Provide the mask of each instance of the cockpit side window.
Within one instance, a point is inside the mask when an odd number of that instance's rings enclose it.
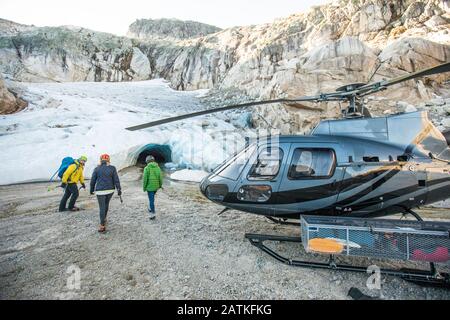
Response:
[[[251,180],[272,180],[277,176],[280,169],[283,157],[283,150],[278,147],[267,147],[260,152],[256,161],[252,166],[249,172],[248,179]]]
[[[335,153],[332,149],[312,148],[297,148],[294,152],[288,173],[288,178],[292,180],[309,179],[324,178],[328,178],[332,176],[334,172],[336,164],[336,158]]]
[[[237,180],[239,177],[248,160],[251,156],[256,148],[254,145],[248,147],[243,150],[229,161],[224,164],[215,170],[214,170],[219,176],[233,180]]]

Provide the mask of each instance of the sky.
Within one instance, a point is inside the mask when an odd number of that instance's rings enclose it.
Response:
[[[130,24],[137,19],[148,18],[152,19],[165,18],[176,18],[182,20],[192,20],[214,25],[223,28],[272,22],[274,19],[305,11],[311,6],[323,4],[330,1],[324,0],[193,0],[81,0],[70,1],[60,0],[0,0],[0,18],[24,24],[43,26],[75,25],[99,31],[113,33],[119,35],[125,35]]]

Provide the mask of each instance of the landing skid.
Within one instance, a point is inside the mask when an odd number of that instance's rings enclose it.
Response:
[[[274,251],[263,243],[266,241],[275,241],[282,242],[301,243],[302,241],[301,237],[293,237],[259,234],[246,234],[245,236],[250,242],[250,243],[277,260],[290,266],[316,268],[343,271],[366,273],[368,268],[341,264],[337,264],[334,255],[330,255],[328,263],[322,263],[316,262],[295,260],[287,258]],[[446,273],[441,273],[437,272],[433,265],[430,271],[419,270],[415,269],[401,269],[397,270],[393,269],[381,269],[380,271],[382,274],[399,277],[403,279],[420,285],[450,288],[450,275]]]
[[[300,222],[296,222],[286,221],[289,219],[274,218],[270,216],[266,216],[267,219],[277,224],[284,225],[288,225],[299,226],[301,225]]]

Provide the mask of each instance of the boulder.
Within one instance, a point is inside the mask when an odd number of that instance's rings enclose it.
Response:
[[[446,129],[450,128],[450,118],[446,118],[442,119],[441,123],[443,127],[444,126]]]
[[[0,77],[0,114],[4,115],[7,114],[11,114],[19,111],[23,109],[27,106],[27,103],[21,99],[16,97],[13,93],[8,90],[2,77]]]
[[[133,76],[133,80],[147,80],[150,78],[151,74],[151,68],[150,63],[148,59],[142,52],[139,48],[134,47],[130,64],[130,71],[132,72]]]

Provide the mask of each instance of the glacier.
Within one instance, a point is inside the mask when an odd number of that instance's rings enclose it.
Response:
[[[88,159],[84,174],[88,179],[98,162],[100,154],[107,153],[111,155],[111,163],[120,170],[135,165],[139,155],[148,144],[167,146],[171,149],[171,163],[166,164],[168,168],[210,171],[245,145],[245,136],[253,134],[247,123],[248,111],[243,111],[199,117],[174,123],[132,132],[124,128],[139,124],[207,108],[201,100],[209,91],[203,90],[182,92],[171,89],[165,80],[157,79],[148,81],[115,83],[101,82],[51,83],[27,83],[8,80],[8,85],[21,92],[22,97],[29,102],[29,107],[19,113],[0,116],[0,148],[2,152],[2,161],[0,161],[0,185],[37,181],[48,181],[58,168],[62,159],[67,156],[77,158],[82,155],[87,155]]]

